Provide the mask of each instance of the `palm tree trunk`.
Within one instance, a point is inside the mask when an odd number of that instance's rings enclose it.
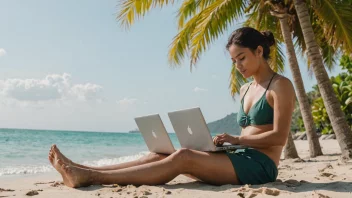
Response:
[[[315,77],[316,77],[318,86],[334,131],[342,153],[342,159],[352,159],[352,133],[346,121],[345,116],[340,107],[340,104],[335,94],[331,84],[330,80],[323,64],[323,60],[318,46],[316,42],[315,37],[309,15],[307,6],[304,0],[294,0],[295,6],[299,20],[308,52],[308,56],[312,66]]]
[[[302,78],[297,59],[294,48],[291,34],[288,23],[287,16],[285,13],[280,19],[280,23],[281,29],[286,46],[289,63],[293,78],[294,83],[296,88],[296,93],[298,97],[298,100],[306,132],[310,150],[310,157],[315,157],[319,155],[323,155],[319,140],[317,136],[313,119],[311,107],[308,101],[308,97],[307,97]]]
[[[292,133],[290,132],[289,131],[288,139],[286,144],[284,148],[284,159],[286,159],[299,158],[294,142],[292,137]]]

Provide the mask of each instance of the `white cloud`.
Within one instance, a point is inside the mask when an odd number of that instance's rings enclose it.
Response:
[[[116,101],[118,102],[116,103],[123,106],[127,106],[136,104],[137,100],[138,99],[132,98],[125,98],[121,100]]]
[[[0,57],[4,56],[8,53],[4,50],[6,49],[0,48]]]
[[[75,96],[80,100],[86,101],[87,100],[93,100],[97,98],[98,94],[102,89],[102,87],[98,85],[89,83],[85,83],[87,84],[77,84],[71,87],[70,92],[71,94]]]
[[[200,87],[196,87],[192,90],[195,92],[204,92],[209,91],[207,89],[199,88]]]
[[[75,84],[73,85],[70,83],[71,79],[71,75],[66,73],[62,74],[63,75],[55,74],[48,75],[42,79],[14,79],[0,80],[0,94],[6,98],[12,99],[23,102],[31,102],[52,101],[56,101],[68,99],[79,100],[90,100],[98,98],[98,92],[102,91],[102,87],[98,85],[90,83],[82,84]]]

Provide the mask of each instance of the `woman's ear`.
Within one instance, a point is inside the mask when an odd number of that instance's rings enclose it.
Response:
[[[260,46],[258,46],[256,51],[258,56],[261,57],[263,56],[263,47],[259,45]]]

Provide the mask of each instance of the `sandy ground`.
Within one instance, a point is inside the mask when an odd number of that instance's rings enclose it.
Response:
[[[170,197],[189,197],[193,198],[202,197],[274,197],[309,197],[320,198],[333,197],[340,198],[347,197],[352,198],[352,161],[345,163],[339,162],[340,150],[336,140],[321,140],[324,156],[320,156],[316,158],[309,158],[308,142],[303,140],[299,140],[295,141],[300,157],[304,160],[281,160],[279,167],[279,175],[277,181],[263,185],[256,185],[248,186],[234,185],[212,186],[198,182],[183,176],[177,177],[166,185],[158,186],[119,186],[115,185],[97,186],[75,189],[67,187],[61,184],[62,179],[58,173],[23,176],[0,177],[0,197],[29,197],[28,193],[35,197],[48,197],[52,198],[71,197],[131,197],[135,198]]]

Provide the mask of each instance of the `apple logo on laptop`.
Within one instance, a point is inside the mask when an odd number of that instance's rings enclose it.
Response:
[[[187,130],[190,135],[194,134],[193,133],[190,127],[189,128],[189,124]]]
[[[157,138],[157,137],[156,133],[152,130],[152,133],[155,138]]]

